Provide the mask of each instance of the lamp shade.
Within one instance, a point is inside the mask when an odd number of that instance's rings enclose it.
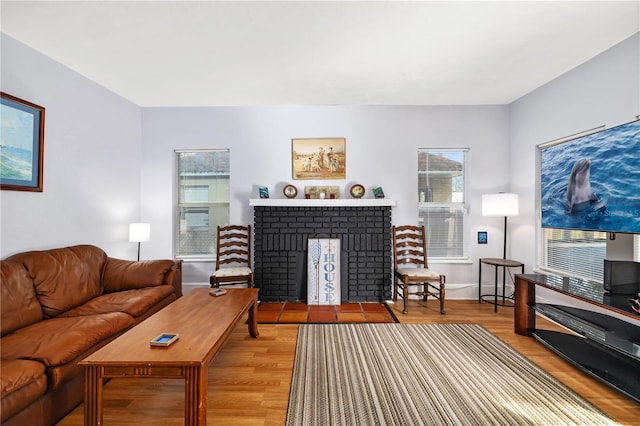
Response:
[[[150,240],[150,224],[146,223],[131,223],[129,229],[129,242],[144,242]]]
[[[518,194],[510,193],[499,193],[495,194],[486,194],[482,196],[482,216],[517,216],[519,213],[519,201]]]

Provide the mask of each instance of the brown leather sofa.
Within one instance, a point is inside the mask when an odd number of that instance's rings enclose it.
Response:
[[[96,350],[172,302],[182,295],[181,264],[172,260],[132,261],[110,258],[99,248],[88,244],[64,248],[20,253],[0,261],[1,312],[0,367],[0,422],[3,426],[20,425],[54,425],[84,399],[84,373],[77,363]]]

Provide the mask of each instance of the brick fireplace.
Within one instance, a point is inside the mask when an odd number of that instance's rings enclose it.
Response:
[[[392,263],[391,252],[391,210],[396,201],[383,199],[308,200],[304,199],[251,199],[250,204],[254,210],[254,269],[256,286],[260,288],[260,301],[307,301],[307,242],[309,238],[339,238],[341,247],[340,262],[341,302],[379,302],[390,299]]]

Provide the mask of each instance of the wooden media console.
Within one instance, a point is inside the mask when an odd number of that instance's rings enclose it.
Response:
[[[557,354],[589,374],[640,403],[640,316],[632,311],[628,299],[638,295],[618,294],[606,292],[600,283],[572,278],[541,274],[516,275],[515,288],[515,334],[531,335]],[[587,303],[589,309],[557,304],[543,303],[536,301],[536,287],[548,289]],[[536,314],[546,317],[567,328],[570,332],[560,332],[536,328]]]

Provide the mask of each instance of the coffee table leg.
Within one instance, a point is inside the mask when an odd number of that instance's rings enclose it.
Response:
[[[185,367],[185,420],[184,424],[188,426],[206,426],[207,416],[207,394],[208,370],[206,366],[199,367]]]
[[[103,424],[102,395],[103,391],[103,382],[102,367],[94,366],[85,366],[85,391],[84,412],[85,426],[95,426]]]
[[[248,311],[248,321],[249,333],[252,337],[257,338],[259,334],[257,323],[257,319],[258,315],[257,313],[258,309],[258,305],[254,300],[254,302]]]

